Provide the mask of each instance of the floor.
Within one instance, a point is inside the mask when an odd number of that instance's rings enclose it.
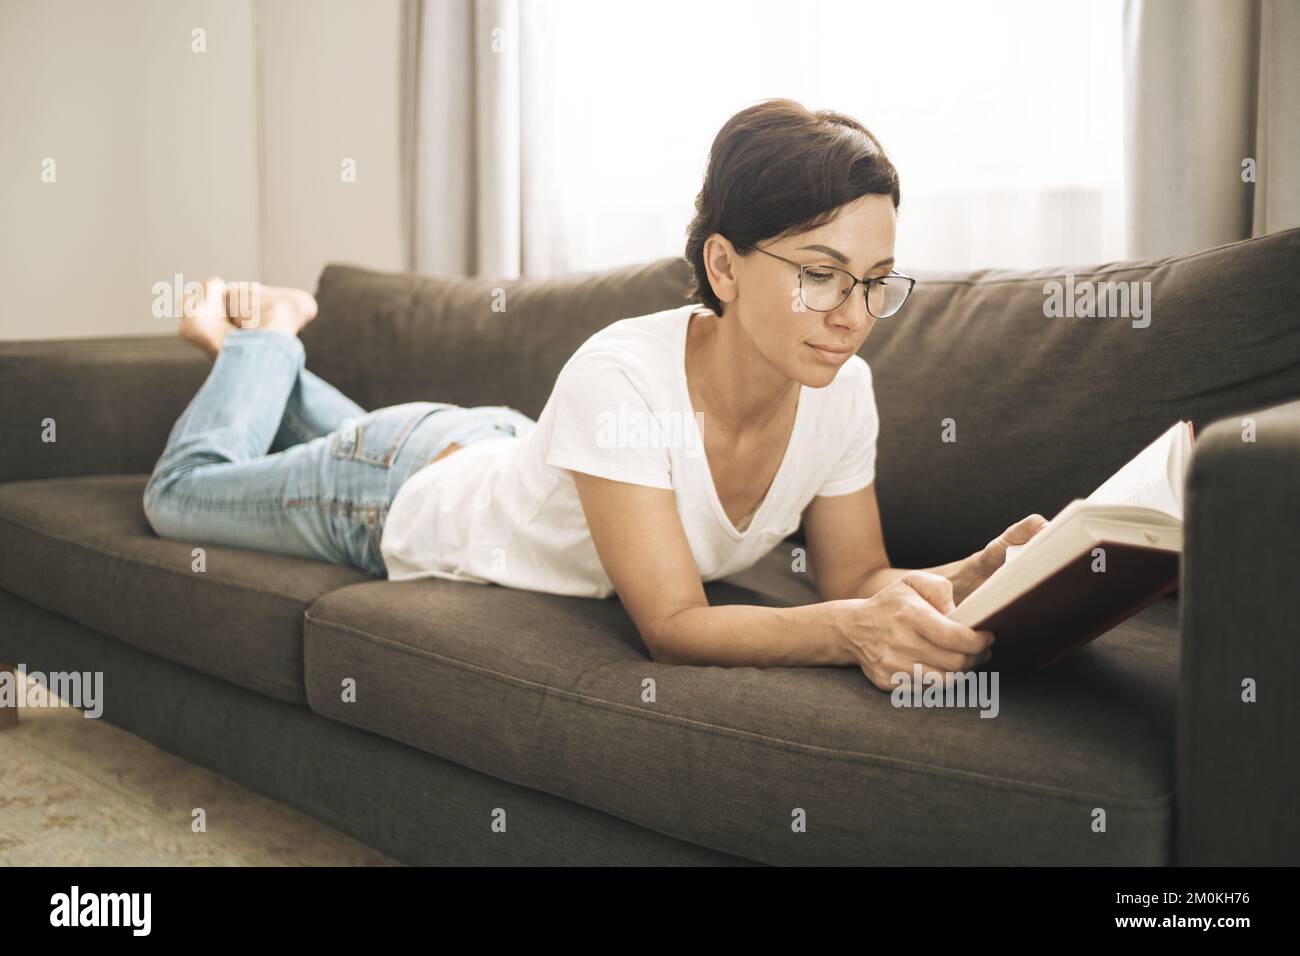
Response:
[[[15,726],[12,711],[0,712],[0,866],[339,866],[402,865],[397,861],[289,807],[262,796],[218,774],[192,764],[100,719],[84,719],[81,709],[45,706],[21,709]],[[207,832],[192,832],[193,809],[204,808]]]

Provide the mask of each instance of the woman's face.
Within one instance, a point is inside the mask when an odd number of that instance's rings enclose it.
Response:
[[[864,343],[876,320],[867,311],[863,286],[859,283],[845,301],[828,313],[801,308],[799,268],[759,251],[750,251],[744,256],[732,256],[731,298],[722,297],[729,320],[734,315],[758,351],[786,377],[815,388],[829,385],[839,369]],[[887,275],[893,269],[896,215],[891,196],[870,194],[846,205],[830,223],[797,235],[759,242],[760,248],[801,265],[835,267],[863,280]]]

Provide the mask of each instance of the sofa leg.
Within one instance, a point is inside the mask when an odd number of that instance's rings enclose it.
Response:
[[[14,699],[12,706],[7,706],[3,696],[0,696],[0,731],[16,727],[19,721],[17,698]],[[11,675],[8,681],[12,681],[12,686],[17,687],[18,676],[15,665],[4,661],[0,661],[0,673],[7,672]],[[18,688],[18,692],[22,693],[22,688]]]

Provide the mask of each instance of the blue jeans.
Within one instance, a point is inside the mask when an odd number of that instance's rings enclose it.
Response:
[[[228,335],[207,379],[173,427],[165,448],[144,490],[144,510],[152,527],[161,537],[271,551],[351,565],[386,577],[379,543],[389,506],[403,482],[454,442],[463,446],[486,436],[526,434],[536,423],[521,412],[505,406],[463,407],[448,403],[414,402],[368,412],[304,368],[304,350],[300,339],[265,330],[237,328]]]

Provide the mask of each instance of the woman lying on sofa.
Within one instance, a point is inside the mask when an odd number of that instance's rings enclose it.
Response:
[[[988,661],[993,635],[962,626],[945,615],[1004,561],[1007,545],[1024,543],[1046,522],[1031,514],[969,558],[917,572],[890,567],[874,489],[878,421],[869,366],[857,353],[874,325],[902,308],[915,282],[893,270],[899,177],[874,136],[850,117],[771,99],[732,116],[715,138],[684,252],[696,279],[686,305],[616,322],[588,338],[566,363],[537,422],[509,407],[417,402],[367,412],[305,369],[299,330],[316,315],[316,302],[307,292],[262,287],[256,301],[213,279],[187,304],[179,332],[216,357],[209,376],[176,424],[143,494],[149,523],[161,536],[268,550],[350,564],[395,580],[430,576],[596,598],[618,594],[656,662],[731,666],[857,665],[877,688],[891,690],[893,674],[960,672]],[[708,605],[703,583],[748,569],[796,529],[801,519],[820,603],[790,608]]]

